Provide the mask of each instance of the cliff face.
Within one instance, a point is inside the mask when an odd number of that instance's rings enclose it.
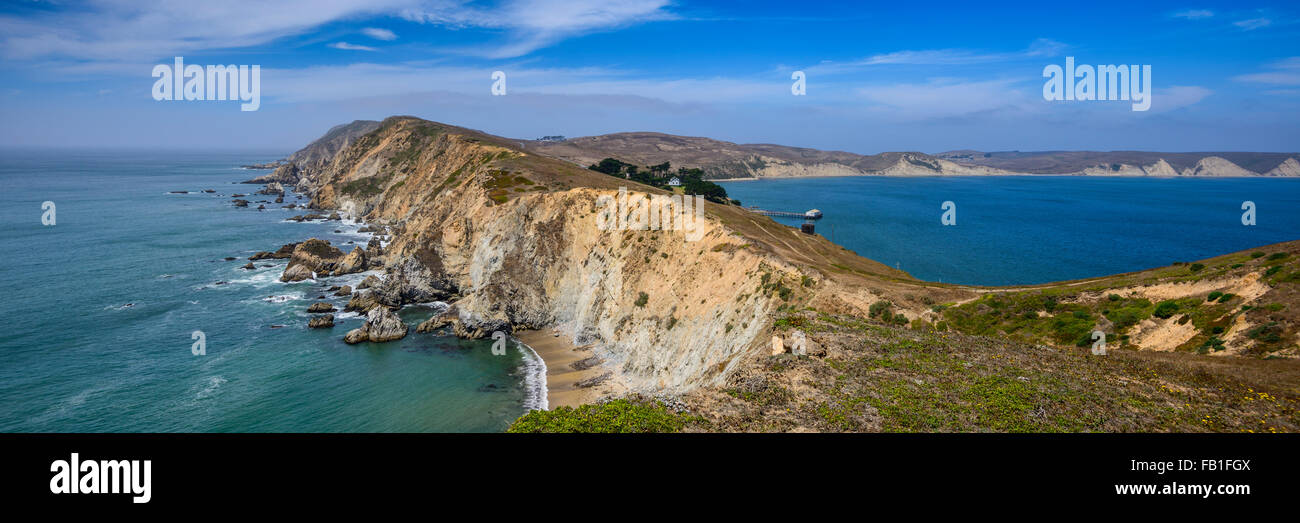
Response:
[[[773,312],[803,288],[800,270],[755,247],[713,214],[718,207],[709,203],[696,221],[687,216],[691,230],[602,230],[598,222],[611,199],[618,202],[620,180],[513,149],[510,143],[471,131],[414,119],[394,118],[342,150],[320,171],[299,184],[312,189],[314,207],[334,208],[390,227],[393,236],[381,254],[397,301],[453,300],[458,334],[487,337],[494,330],[557,328],[581,344],[590,344],[632,389],[673,390],[718,383],[741,361],[766,347]],[[653,189],[637,186],[626,192],[629,202],[645,201]]]

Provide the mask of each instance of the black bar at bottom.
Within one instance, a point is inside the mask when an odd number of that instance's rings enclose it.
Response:
[[[224,508],[313,504],[369,506],[479,501],[502,507],[560,496],[567,500],[621,492],[653,507],[656,499],[730,499],[762,504],[787,496],[882,506],[913,502],[940,509],[949,502],[1037,504],[1079,503],[1081,507],[1131,506],[1197,509],[1214,506],[1247,506],[1259,510],[1296,493],[1297,438],[1293,435],[1109,434],[1077,435],[1009,435],[1003,434],[665,435],[217,434],[4,434],[0,436],[0,457],[5,464],[1,491],[7,505],[71,506],[139,511],[220,504]],[[87,461],[149,461],[148,503],[134,503],[135,493],[52,493],[58,461],[70,463],[74,452],[83,468]],[[1156,489],[1152,492],[1119,494],[1116,488]],[[1214,489],[1207,497],[1191,486]]]

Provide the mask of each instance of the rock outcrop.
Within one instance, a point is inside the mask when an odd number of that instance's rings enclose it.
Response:
[[[316,302],[309,306],[307,310],[308,313],[326,313],[335,312],[337,309],[333,305],[328,302]]]
[[[290,257],[290,260],[281,278],[281,282],[297,281],[313,277],[312,274],[328,274],[333,271],[344,256],[340,250],[330,245],[328,241],[313,238],[296,245]]]
[[[345,335],[344,342],[351,344],[361,343],[369,341],[377,343],[398,340],[404,338],[409,331],[409,327],[389,309],[382,307],[378,307],[370,310],[365,323],[362,327],[350,331]]]
[[[302,281],[314,278],[314,274],[307,266],[301,265],[296,265],[288,268],[283,272],[280,278],[280,281],[285,282],[295,282]]]
[[[332,274],[336,276],[361,272],[367,269],[367,257],[364,249],[358,246],[345,256],[337,265]]]
[[[332,328],[334,325],[334,314],[325,314],[325,315],[313,317],[309,322],[308,327],[311,328]]]

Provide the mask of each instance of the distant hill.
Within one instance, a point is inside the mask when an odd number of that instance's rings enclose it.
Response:
[[[301,168],[320,167],[332,159],[336,153],[345,148],[358,138],[374,131],[380,127],[381,122],[369,120],[356,120],[350,123],[337,125],[331,128],[325,135],[289,156],[287,160],[296,164]]]
[[[1296,159],[1300,154],[1294,153],[1222,152],[1173,153],[1134,151],[1046,151],[1032,152],[1010,151],[986,152],[963,150],[940,153],[936,157],[964,164],[985,166],[1008,171],[1031,174],[1091,174],[1122,173],[1134,175],[1195,176],[1295,176],[1300,174],[1300,163]]]
[[[841,176],[864,175],[923,175],[946,174],[958,175],[1003,174],[1000,170],[988,167],[962,165],[919,152],[891,152],[869,155],[767,144],[739,144],[700,137],[688,137],[648,132],[631,132],[569,139],[562,141],[524,141],[520,144],[528,150],[586,166],[608,157],[642,165],[651,165],[669,161],[675,167],[699,168],[705,171],[707,178],[716,179],[759,177]]]
[[[1212,177],[1237,176],[1300,176],[1300,153],[1209,152],[1203,153],[1171,153],[1128,151],[1098,152],[1089,151],[989,152],[970,150],[951,151],[934,155],[917,152],[888,152],[869,155],[767,144],[739,144],[700,137],[690,137],[648,132],[627,132],[554,141],[522,140],[519,144],[527,150],[586,166],[608,157],[643,165],[671,162],[674,167],[701,168],[709,179],[872,175],[885,176],[1052,174],[1107,176],[1189,176]]]

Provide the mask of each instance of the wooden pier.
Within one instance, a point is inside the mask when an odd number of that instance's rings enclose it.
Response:
[[[812,209],[804,212],[792,212],[767,210],[756,207],[745,207],[748,211],[767,216],[794,218],[802,218],[808,220],[820,220],[823,216],[822,212],[816,209]]]

